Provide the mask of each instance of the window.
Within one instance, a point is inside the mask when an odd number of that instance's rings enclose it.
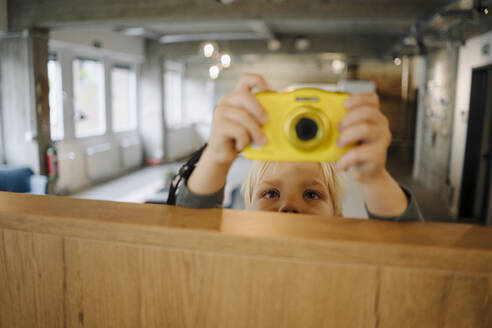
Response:
[[[189,124],[196,123],[208,124],[212,122],[214,105],[215,85],[215,81],[209,78],[195,77],[187,77],[184,82],[183,91],[184,96],[183,97],[183,121],[185,121]]]
[[[75,126],[75,133],[76,137],[84,137],[104,134],[106,130],[105,103],[105,91],[104,67],[101,62],[93,60],[75,59],[73,63],[73,76],[74,82],[73,86],[74,96]]]
[[[199,124],[210,125],[212,121],[215,95],[215,81],[206,76],[196,76],[196,74],[188,74],[184,75],[185,68],[183,63],[167,60],[164,64],[165,69],[164,76],[164,98],[166,125],[170,127],[180,127],[184,125]],[[192,71],[196,68],[192,67]]]
[[[127,67],[121,67],[117,66],[112,69],[112,123],[113,131],[117,132],[124,131],[133,130],[137,128],[137,114],[136,79],[136,75],[134,71]]]
[[[48,65],[49,94],[50,116],[50,120],[51,140],[62,140],[64,136],[63,115],[63,92],[62,85],[61,66],[55,54],[50,54]]]
[[[164,86],[165,114],[166,126],[174,126],[179,125],[183,123],[182,110],[182,74],[180,71],[172,69],[166,69],[164,76]]]

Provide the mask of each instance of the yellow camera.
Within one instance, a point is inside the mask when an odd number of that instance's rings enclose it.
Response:
[[[265,109],[269,117],[269,121],[263,126],[263,130],[268,140],[267,144],[260,148],[252,144],[244,150],[244,154],[247,159],[266,161],[319,162],[336,162],[350,147],[339,149],[335,143],[339,135],[338,125],[347,112],[343,102],[351,96],[347,93],[329,92],[317,89],[305,88],[287,92],[275,92],[269,91],[257,93],[255,96]]]

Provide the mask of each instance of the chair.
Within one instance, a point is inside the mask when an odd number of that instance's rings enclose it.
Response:
[[[43,195],[47,193],[48,179],[46,176],[39,175],[35,175],[31,169],[27,167],[20,167],[0,166],[0,191],[37,194]]]

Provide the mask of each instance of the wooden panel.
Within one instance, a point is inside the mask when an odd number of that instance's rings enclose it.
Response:
[[[380,315],[378,327],[434,327],[438,328],[449,327],[490,327],[484,322],[492,322],[492,301],[491,276],[465,276],[453,274],[452,272],[420,271],[405,269],[383,269],[381,276],[381,287],[379,297],[378,311]]]
[[[64,281],[63,262],[63,246],[62,238],[29,233],[4,230],[0,230],[0,327],[64,327],[63,286]]]
[[[252,255],[258,254],[323,262],[331,261],[391,266],[404,266],[439,269],[467,273],[492,273],[492,227],[466,225],[413,222],[405,223],[382,222],[374,220],[355,220],[308,215],[226,210],[199,210],[160,205],[137,204],[84,200],[60,197],[24,195],[0,192],[0,228],[102,240],[108,240],[178,248],[197,249],[235,254]]]
[[[183,209],[175,207],[78,200],[59,197],[43,197],[0,193],[0,327],[334,327],[492,327],[492,228],[467,225],[380,222],[261,212]]]
[[[335,321],[342,327],[362,327],[373,326],[375,321],[374,310],[375,306],[376,268],[364,266],[346,267],[335,265],[323,265],[304,262],[284,261],[277,259],[224,256],[219,254],[164,249],[75,240],[67,242],[67,292],[69,296],[68,315],[69,326],[76,326],[82,316],[85,326],[146,327],[330,327]]]
[[[443,327],[492,327],[492,276],[455,276],[452,281],[451,291],[445,294],[444,305],[446,309],[443,321]]]

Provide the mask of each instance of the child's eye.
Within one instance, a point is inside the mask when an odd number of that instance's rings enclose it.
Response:
[[[321,195],[317,192],[312,190],[306,190],[303,195],[304,198],[316,200],[317,199],[321,199]]]
[[[268,190],[262,194],[262,198],[270,199],[273,198],[278,198],[280,197],[280,193],[277,190],[273,189],[272,190]]]

